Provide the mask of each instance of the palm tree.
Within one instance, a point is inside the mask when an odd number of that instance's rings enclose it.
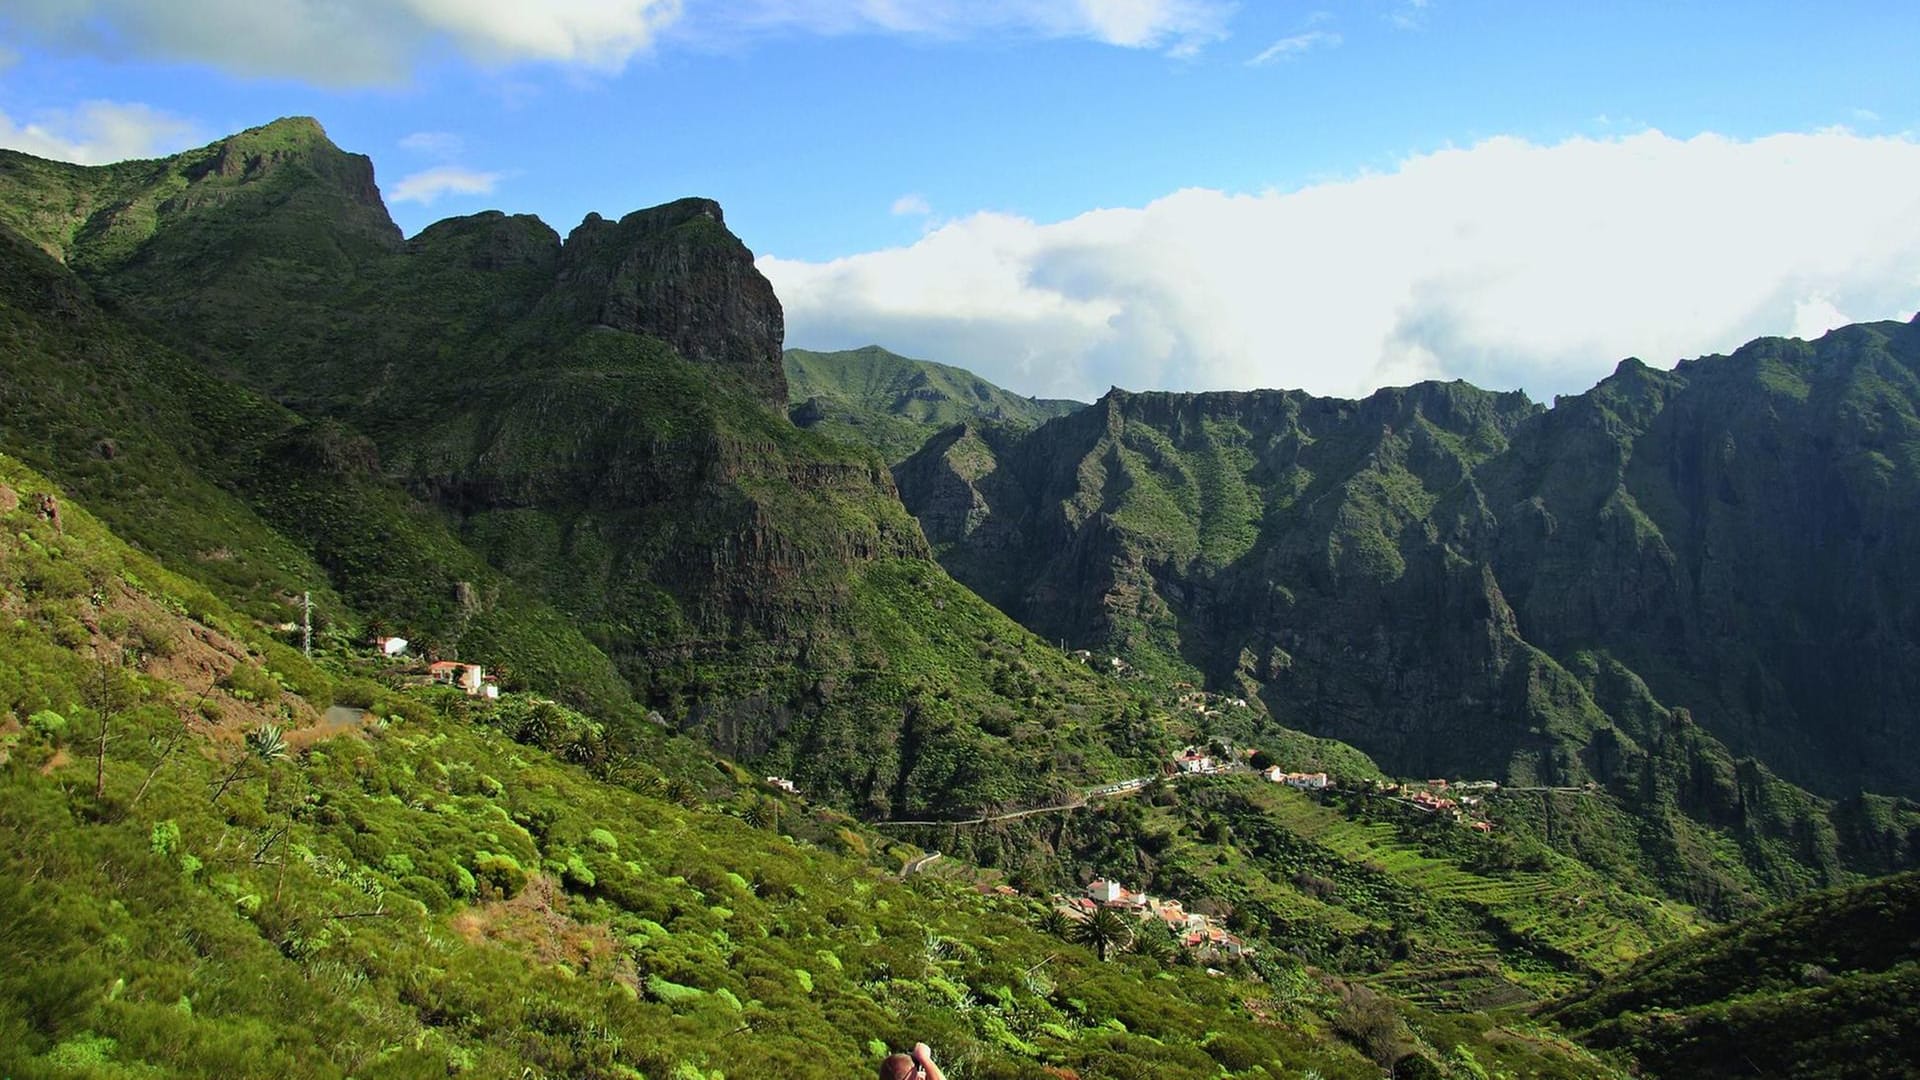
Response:
[[[1101,908],[1090,918],[1076,925],[1073,932],[1073,941],[1093,948],[1101,961],[1106,961],[1111,951],[1117,948],[1124,949],[1133,939],[1133,930],[1119,914],[1110,908]]]
[[[1049,908],[1036,920],[1036,928],[1045,934],[1062,939],[1068,939],[1073,927],[1073,922],[1059,908]]]
[[[1145,928],[1134,936],[1130,949],[1137,954],[1162,964],[1166,963],[1173,957],[1178,946],[1169,931],[1162,924]]]
[[[778,805],[769,800],[756,799],[748,804],[741,813],[742,820],[756,828],[777,827],[778,815]]]

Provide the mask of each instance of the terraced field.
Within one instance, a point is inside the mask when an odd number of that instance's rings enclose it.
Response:
[[[1569,990],[1591,977],[1614,972],[1655,947],[1698,931],[1701,921],[1684,906],[1622,890],[1582,864],[1520,839],[1474,835],[1438,819],[1416,820],[1378,800],[1349,807],[1284,788],[1244,780],[1231,794],[1309,849],[1262,860],[1270,888],[1254,892],[1275,897],[1303,916],[1319,918],[1344,909],[1352,922],[1381,924],[1405,937],[1407,949],[1376,976],[1377,981],[1425,1005],[1481,1007]]]

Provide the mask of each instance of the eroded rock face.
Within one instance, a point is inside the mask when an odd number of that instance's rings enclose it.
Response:
[[[783,408],[786,403],[786,382],[781,363],[784,323],[783,311],[770,283],[755,268],[751,251],[725,227],[721,207],[710,199],[690,198],[629,214],[616,223],[592,214],[570,234],[561,253],[552,304],[573,317],[593,324],[652,335],[668,342],[687,360],[715,366],[745,382],[763,404]]]
[[[1901,748],[1920,730],[1920,614],[1910,584],[1919,568],[1920,326],[1885,323],[1843,329],[1816,343],[1772,339],[1662,372],[1632,359],[1594,389],[1544,410],[1518,397],[1434,382],[1346,402],[1287,392],[1109,395],[1089,409],[991,444],[956,428],[895,469],[903,494],[949,571],[1046,638],[1161,657],[1198,669],[1221,691],[1258,693],[1283,721],[1351,742],[1407,774],[1506,759],[1517,776],[1600,768],[1588,738],[1607,723],[1648,734],[1605,700],[1601,672],[1671,706],[1687,707],[1705,730],[1800,782],[1838,796],[1859,789],[1920,792],[1920,769]],[[1555,763],[1555,755],[1585,744],[1587,761]]]

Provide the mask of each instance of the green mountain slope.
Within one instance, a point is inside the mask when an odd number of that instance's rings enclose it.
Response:
[[[260,565],[307,565],[277,575],[263,603],[283,604],[317,566],[344,600],[343,623],[386,628],[506,666],[513,677],[611,715],[651,710],[727,751],[791,774],[821,796],[877,816],[961,812],[1054,800],[1071,785],[1147,769],[1112,729],[1131,695],[1048,648],[945,577],[870,451],[795,428],[784,415],[780,306],[712,202],[691,198],[610,221],[592,215],[564,240],[536,219],[487,214],[442,222],[403,242],[386,219],[366,159],[337,150],[313,122],[289,119],[166,160],[87,170],[0,153],[0,185],[43,266],[12,317],[39,335],[10,360],[50,371],[50,382],[10,418],[8,447],[72,483],[85,455],[45,453],[61,412],[88,400],[83,355],[110,338],[133,370],[163,362],[197,368],[213,399],[243,402],[270,418],[226,432],[178,487],[244,503],[254,533],[199,547]],[[127,376],[126,409],[160,439],[199,430],[177,401],[147,401],[158,376]],[[138,515],[128,509],[129,536],[171,553],[163,522],[201,511]],[[91,321],[69,326],[50,294],[98,298]],[[88,415],[80,439],[104,438],[123,419]],[[1045,711],[1046,723],[1014,723],[1021,712]]]
[[[1223,977],[1131,952],[1109,962],[1031,928],[1037,906],[897,873],[906,855],[836,814],[809,810],[676,737],[646,729],[618,738],[583,716],[528,694],[475,704],[449,689],[408,687],[400,670],[361,658],[310,664],[204,589],[137,552],[41,476],[0,455],[0,895],[8,914],[0,926],[0,1070],[11,1076],[849,1076],[870,1070],[885,1046],[931,1041],[959,1076],[1026,1078],[1079,1075],[1368,1077],[1379,1071],[1348,1039],[1425,1063],[1475,1061],[1517,1076],[1594,1076],[1602,1067],[1581,1052],[1480,1017],[1446,1017],[1366,1003],[1284,964],[1285,980],[1261,982],[1242,964]],[[59,522],[41,516],[40,496],[59,499]]]
[[[783,356],[792,419],[797,425],[874,446],[888,462],[898,462],[913,453],[940,429],[965,421],[993,421],[1027,428],[1086,407],[1080,402],[1020,397],[957,367],[899,356],[875,345],[858,349],[834,352],[786,349]]]
[[[362,437],[331,424],[316,424],[209,373],[195,361],[157,343],[101,307],[86,284],[4,227],[0,229],[0,372],[0,446],[59,478],[67,490],[100,507],[115,527],[172,566],[193,575],[253,617],[275,623],[295,620],[303,593],[313,592],[323,638],[360,637],[367,617],[445,655],[471,654],[510,667],[512,685],[537,685],[607,715],[632,709],[632,696],[608,659],[556,612],[490,568],[374,468],[375,453]]]
[[[1913,1049],[1920,1040],[1920,1016],[1913,1008],[1920,995],[1920,875],[1907,874],[1870,884],[1816,895],[1647,957],[1632,970],[1556,1007],[1550,1015],[1578,1031],[1589,1045],[1630,1053],[1646,1071],[1658,1076],[1727,1077],[1762,1075],[1816,1077],[1920,1075]]]
[[[1091,408],[1024,433],[971,425],[949,429],[895,469],[903,496],[951,573],[1045,637],[1117,652],[1164,680],[1191,679],[1262,702],[1281,724],[1352,743],[1400,776],[1493,776],[1524,785],[1604,784],[1627,814],[1557,839],[1662,881],[1672,894],[1727,914],[1808,888],[1913,864],[1914,805],[1857,796],[1860,786],[1911,790],[1891,733],[1908,727],[1906,590],[1894,580],[1910,562],[1901,459],[1864,448],[1860,395],[1903,385],[1920,329],[1889,324],[1838,332],[1815,347],[1769,343],[1657,376],[1634,363],[1589,395],[1544,411],[1519,395],[1428,383],[1348,403],[1289,392],[1109,395]],[[1773,515],[1760,484],[1689,504],[1675,492],[1699,487],[1662,447],[1731,439],[1780,465],[1754,468],[1790,507]],[[1721,409],[1715,399],[1781,393],[1777,353],[1820,387],[1797,412],[1792,401]],[[1884,526],[1864,540],[1819,540],[1860,513]],[[1860,676],[1843,692],[1809,665],[1809,654]],[[1832,805],[1777,779],[1776,772],[1842,796]],[[1880,439],[1896,438],[1902,414],[1888,398]],[[1653,385],[1690,386],[1663,412]],[[1710,421],[1741,428],[1723,438],[1693,430]],[[1772,455],[1790,432],[1802,449]],[[1864,650],[1841,663],[1839,640]]]

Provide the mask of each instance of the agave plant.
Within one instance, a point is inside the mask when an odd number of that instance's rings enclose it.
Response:
[[[278,725],[264,724],[246,734],[245,743],[249,752],[264,763],[272,764],[285,758],[288,750],[283,731]]]
[[[246,752],[235,761],[232,767],[218,783],[210,795],[210,802],[217,802],[232,785],[240,780],[252,762],[256,761],[269,766],[284,759],[288,752],[283,730],[275,724],[265,724],[245,734],[244,741]]]

